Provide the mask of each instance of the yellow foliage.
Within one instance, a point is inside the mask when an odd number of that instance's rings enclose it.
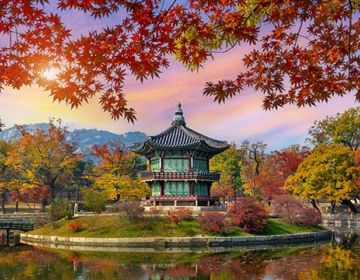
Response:
[[[310,154],[300,165],[296,173],[288,178],[285,184],[285,189],[294,195],[306,199],[319,199],[324,198],[336,202],[343,200],[350,199],[360,193],[360,189],[357,181],[360,177],[360,169],[355,160],[355,152],[342,145],[336,144],[330,145],[321,145],[314,149]]]

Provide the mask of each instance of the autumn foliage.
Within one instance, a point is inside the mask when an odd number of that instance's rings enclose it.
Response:
[[[238,199],[237,199],[236,203],[231,206],[228,211],[228,216],[230,217],[232,224],[238,226],[246,232],[253,233],[262,233],[266,229],[266,225],[268,216],[265,210],[262,206],[252,199],[248,197],[243,197]]]
[[[172,210],[167,213],[166,217],[171,223],[178,224],[182,221],[185,220],[190,220],[192,217],[192,213],[190,209],[186,208],[177,208],[179,209]]]
[[[101,107],[115,119],[122,117],[130,121],[136,120],[134,109],[128,106],[124,91],[125,75],[130,74],[140,81],[160,76],[161,70],[169,67],[171,55],[191,70],[197,70],[216,53],[220,53],[244,44],[250,45],[250,49],[242,59],[243,71],[234,78],[206,84],[203,94],[214,97],[215,101],[222,102],[251,86],[264,94],[263,105],[265,109],[277,108],[286,104],[311,105],[354,91],[356,100],[360,100],[359,85],[359,2],[342,0],[330,1],[321,0],[313,1],[296,0],[292,1],[260,0],[233,1],[162,1],[156,0],[138,1],[98,0],[76,1],[60,0],[56,1],[16,0],[2,3],[0,34],[9,40],[2,40],[0,60],[0,86],[10,86],[17,88],[35,83],[50,92],[55,101],[64,101],[73,108],[87,102],[99,92]],[[70,14],[78,9],[97,22],[97,28],[88,33],[74,34],[78,26],[62,22],[64,13]],[[41,75],[44,69],[56,67],[59,72],[56,80],[48,80]],[[106,16],[116,18],[111,25],[105,20]]]
[[[295,198],[290,195],[282,195],[276,197],[272,205],[273,215],[283,218],[289,222],[292,223],[308,226],[312,226],[320,224],[322,220],[321,214],[315,209],[311,207],[306,205],[302,202]]]
[[[84,225],[81,221],[77,220],[72,220],[74,221],[69,222],[68,226],[73,232],[77,232],[81,231],[84,227]]]
[[[206,212],[204,213],[199,215],[198,220],[198,222],[202,230],[213,233],[225,233],[229,232],[229,224],[225,218],[226,218],[226,216],[220,213],[216,212]]]
[[[232,186],[228,185],[225,185],[225,186],[215,183],[211,188],[211,196],[221,198],[224,202],[226,198],[227,199],[230,199],[234,197],[235,195],[235,190]]]
[[[315,148],[304,160],[300,165],[296,173],[288,178],[284,188],[295,196],[305,199],[313,201],[321,199],[326,199],[334,203],[340,203],[349,206],[353,212],[357,212],[356,208],[350,200],[358,197],[360,193],[359,187],[357,183],[360,177],[360,169],[355,159],[356,153],[346,146],[338,144],[333,144],[329,145],[321,145]]]

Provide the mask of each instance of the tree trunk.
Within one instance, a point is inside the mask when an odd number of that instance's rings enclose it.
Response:
[[[79,187],[80,186],[76,185],[75,194],[75,202],[78,202],[79,198]]]
[[[15,204],[15,213],[17,213],[19,209],[18,205],[18,201],[16,201]]]
[[[333,201],[331,201],[331,213],[334,214],[335,213],[335,209],[336,203]]]
[[[348,206],[353,213],[358,213],[358,212],[354,204],[349,200],[343,200],[342,199],[341,204],[344,205]]]
[[[41,203],[41,207],[40,212],[45,212],[45,209],[47,200],[46,199],[42,199]]]
[[[49,187],[51,188],[51,198],[54,199],[55,199],[56,194],[55,191],[55,186],[50,185]]]
[[[6,196],[4,191],[3,190],[1,194],[2,200],[2,211],[5,215],[6,211],[5,206]]]
[[[316,199],[311,199],[310,202],[313,207],[320,213],[321,213],[320,209],[319,209],[315,200]]]

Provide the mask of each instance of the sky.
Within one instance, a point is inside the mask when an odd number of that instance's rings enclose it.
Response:
[[[241,57],[248,51],[247,47],[237,47],[224,54],[216,55],[214,60],[207,62],[199,72],[190,72],[177,62],[172,60],[170,68],[166,69],[159,79],[151,80],[140,83],[131,78],[127,80],[125,90],[129,105],[136,110],[137,121],[133,124],[129,123],[122,119],[117,121],[112,120],[108,113],[102,112],[97,98],[75,110],[64,104],[54,103],[48,93],[37,87],[25,87],[19,90],[5,88],[0,95],[0,115],[7,128],[15,124],[24,124],[46,122],[51,118],[60,118],[70,129],[81,128],[94,128],[120,133],[131,131],[142,131],[149,135],[155,135],[170,126],[177,103],[181,102],[187,124],[191,128],[213,138],[234,142],[239,145],[245,139],[252,141],[263,141],[268,144],[270,150],[280,149],[292,144],[303,144],[308,130],[314,121],[358,105],[351,94],[341,97],[333,98],[330,102],[319,104],[315,107],[298,108],[294,106],[287,106],[278,110],[264,111],[262,107],[262,94],[251,89],[244,92],[229,100],[224,104],[218,104],[213,102],[212,98],[203,96],[202,91],[207,81],[215,81],[225,78],[234,78],[242,69]],[[76,16],[68,14],[64,15],[64,21],[70,25],[76,17],[77,32],[85,32],[97,27],[97,23],[78,12]]]

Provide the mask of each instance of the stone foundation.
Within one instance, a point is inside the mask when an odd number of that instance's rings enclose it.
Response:
[[[237,237],[206,237],[202,236],[188,237],[165,237],[143,238],[94,238],[72,237],[43,236],[39,235],[21,234],[20,242],[24,244],[49,247],[70,247],[79,247],[108,248],[112,247],[125,248],[142,248],[147,249],[151,248],[157,250],[169,248],[210,248],[217,247],[230,248],[236,246],[278,245],[287,245],[305,243],[317,243],[326,240],[330,240],[332,235],[331,231],[321,231],[323,232],[281,235],[259,236]]]

